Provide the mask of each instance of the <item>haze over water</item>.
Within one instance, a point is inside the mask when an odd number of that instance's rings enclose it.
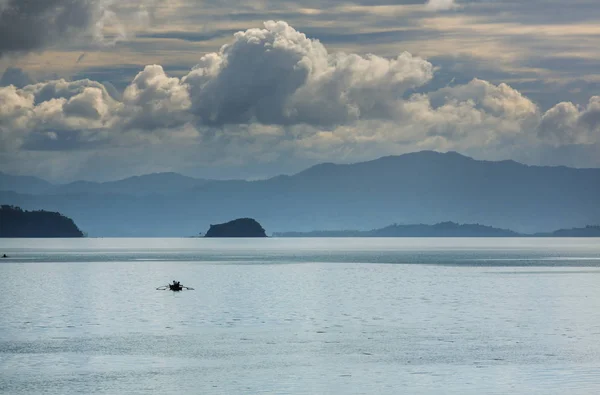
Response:
[[[0,261],[0,276],[5,286],[0,302],[0,392],[10,394],[121,393],[249,393],[307,394],[322,393],[367,394],[479,394],[483,393],[554,394],[588,394],[600,392],[600,244],[597,239],[274,239],[256,240],[144,239],[0,240],[0,252],[10,256]],[[176,293],[154,289],[175,279],[196,290]]]

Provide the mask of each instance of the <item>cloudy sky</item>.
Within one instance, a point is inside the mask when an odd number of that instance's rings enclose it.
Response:
[[[175,171],[189,175],[217,178],[258,178],[297,171],[318,162],[353,162],[421,150],[455,151],[484,160],[512,159],[531,164],[600,167],[600,7],[597,0],[297,0],[251,0],[244,2],[225,0],[0,0],[0,170],[13,174],[34,175],[61,182],[78,179],[108,180],[161,171]]]

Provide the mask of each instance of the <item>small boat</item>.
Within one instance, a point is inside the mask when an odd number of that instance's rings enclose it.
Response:
[[[170,290],[176,292],[178,292],[184,290],[194,290],[194,288],[184,286],[180,284],[180,282],[174,280],[172,284],[170,284],[156,288],[158,290]]]

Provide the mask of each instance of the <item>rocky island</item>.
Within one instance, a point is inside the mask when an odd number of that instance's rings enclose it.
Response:
[[[84,237],[83,233],[77,226],[73,220],[57,212],[41,211],[25,211],[18,207],[6,205],[0,206],[0,237],[5,238],[65,238]]]
[[[251,218],[241,218],[222,224],[210,225],[210,228],[204,237],[225,238],[248,238],[267,237],[264,228],[255,220]]]

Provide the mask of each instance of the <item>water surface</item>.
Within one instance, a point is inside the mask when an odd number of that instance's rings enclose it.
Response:
[[[0,274],[5,288],[0,300],[0,392],[11,394],[118,393],[247,393],[312,394],[316,393],[381,394],[497,393],[542,394],[588,394],[600,391],[600,242],[596,239],[279,239],[251,240],[177,239],[88,239],[54,240],[0,239],[0,252],[10,256],[0,261]],[[196,290],[178,293],[154,289],[175,279]]]

